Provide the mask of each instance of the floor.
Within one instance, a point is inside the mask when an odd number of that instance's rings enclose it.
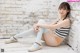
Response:
[[[33,43],[35,39],[30,37],[28,38],[20,38],[17,43],[6,44],[4,43],[6,39],[0,39],[0,48],[3,48],[4,49],[4,53],[31,53],[27,51],[27,50]],[[52,47],[46,46],[45,43],[43,49],[33,52],[32,53],[45,53],[43,52],[48,53],[77,53],[73,51],[70,47],[66,45],[62,45],[58,47]]]

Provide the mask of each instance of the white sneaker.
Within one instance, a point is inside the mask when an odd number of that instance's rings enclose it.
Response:
[[[13,37],[13,39],[8,39],[10,40],[5,41],[5,44],[8,44],[18,42],[17,39]]]
[[[40,46],[36,48],[32,45],[33,46],[29,48],[28,51],[28,52],[32,52],[42,49],[42,45],[36,42],[34,42]]]

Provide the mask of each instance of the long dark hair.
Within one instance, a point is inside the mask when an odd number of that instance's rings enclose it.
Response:
[[[71,8],[69,4],[70,3],[64,2],[62,2],[59,7],[58,9],[64,9],[69,11],[66,15],[66,16],[63,20],[67,18],[68,17],[70,17]]]

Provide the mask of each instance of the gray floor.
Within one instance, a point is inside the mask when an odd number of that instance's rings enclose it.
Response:
[[[5,51],[3,52],[5,53],[31,53],[27,51],[27,49],[31,46],[34,41],[34,38],[20,38],[19,41],[20,42],[8,44],[4,44],[4,41],[7,39],[0,39],[0,46],[2,49],[3,47]],[[32,53],[75,53],[70,47],[66,45],[62,45],[58,47],[52,47],[46,46],[45,43],[43,49],[33,52]]]

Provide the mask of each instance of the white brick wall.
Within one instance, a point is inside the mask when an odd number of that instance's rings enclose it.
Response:
[[[0,0],[0,38],[3,37],[7,37],[5,36],[9,37],[7,36],[11,37],[9,36],[14,35],[22,31],[26,30],[30,28],[34,22],[36,22],[37,19],[48,19],[48,18],[52,20],[52,19],[56,19],[57,15],[57,9],[56,11],[58,4],[58,0],[52,1],[54,0]]]
[[[80,47],[79,49],[80,43],[80,5],[79,7],[80,3],[80,2],[71,3],[70,1],[70,3],[72,7],[72,11],[71,15],[72,15],[74,20],[72,26],[70,35],[69,39],[69,43],[76,52],[77,50],[77,53],[80,53]]]

